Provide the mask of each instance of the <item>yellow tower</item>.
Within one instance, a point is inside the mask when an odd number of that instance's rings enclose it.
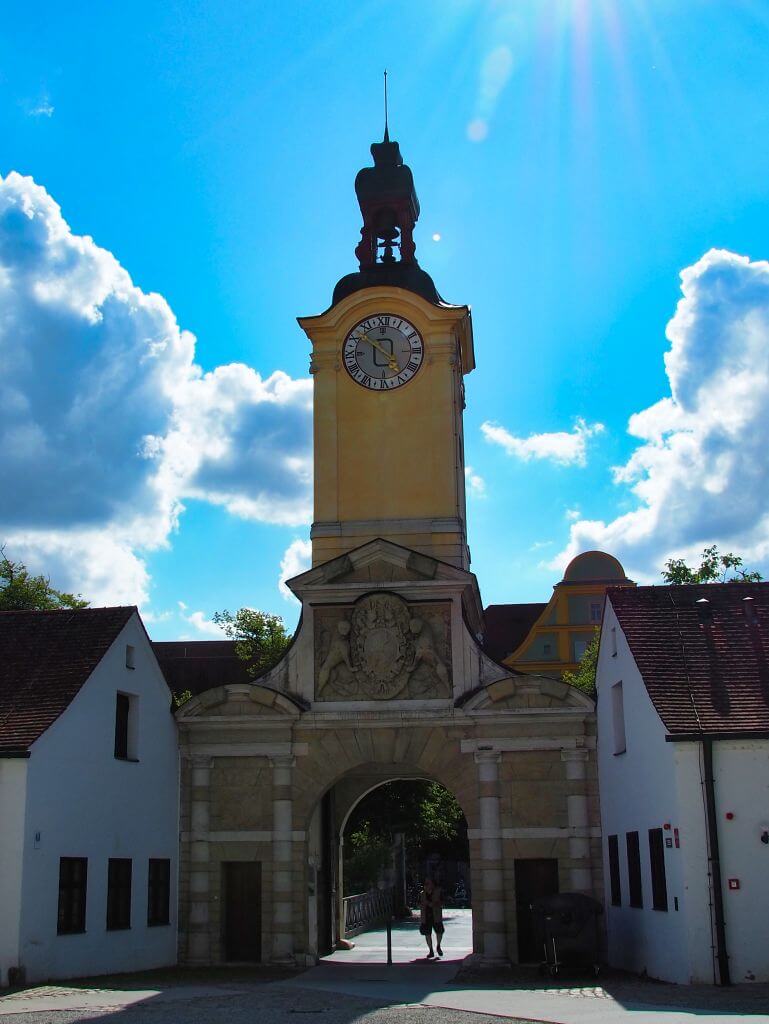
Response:
[[[364,223],[356,252],[361,269],[337,282],[330,308],[320,315],[298,319],[312,343],[311,372],[314,377],[314,520],[311,534],[314,566],[379,537],[467,569],[469,565],[466,525],[463,429],[464,375],[475,368],[470,308],[445,303],[415,259],[412,231],[420,210],[410,169],[403,164],[397,142],[390,142],[386,129],[384,141],[371,146],[374,165],[359,172],[355,185]]]

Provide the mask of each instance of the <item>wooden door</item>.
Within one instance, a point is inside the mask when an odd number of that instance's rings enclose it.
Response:
[[[558,860],[549,858],[515,859],[515,879],[518,947],[518,963],[540,962],[543,958],[543,951],[536,940],[530,903],[535,899],[556,894],[559,890],[558,879]]]
[[[224,936],[225,960],[232,962],[259,962],[261,958],[261,934],[262,930],[261,911],[261,862],[227,862],[222,864],[224,887]]]

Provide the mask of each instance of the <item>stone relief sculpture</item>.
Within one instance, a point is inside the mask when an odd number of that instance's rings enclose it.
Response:
[[[349,651],[349,643],[350,623],[342,618],[337,624],[337,634],[331,641],[328,652],[318,673],[318,692],[322,691],[328,682],[331,671],[339,665],[344,664],[351,673],[353,672]]]
[[[349,700],[385,700],[399,698],[447,698],[451,696],[450,605],[446,602],[410,606],[394,593],[367,594],[352,606],[326,607],[315,612],[315,651],[316,699],[328,701]]]

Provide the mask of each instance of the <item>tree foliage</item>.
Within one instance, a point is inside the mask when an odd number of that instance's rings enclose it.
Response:
[[[42,575],[32,575],[21,562],[11,561],[5,554],[4,548],[0,548],[0,610],[48,610],[85,608],[89,603],[80,596],[58,590],[51,586],[50,579]]]
[[[254,676],[270,668],[279,661],[291,642],[291,638],[281,617],[249,608],[242,608],[233,614],[226,609],[213,615],[213,621],[222,627],[226,635],[235,641],[235,649],[239,658],[248,663],[249,675]]]
[[[567,671],[563,673],[563,681],[587,693],[591,696],[595,696],[596,688],[596,676],[600,639],[600,631],[596,629],[594,636],[586,648],[575,672]]]
[[[347,842],[355,848],[379,839],[389,842],[393,833],[402,831],[407,837],[407,848],[426,852],[434,850],[446,857],[456,856],[462,849],[466,832],[466,823],[460,806],[451,793],[437,783],[421,780],[405,780],[386,783],[374,790],[363,799],[352,812],[347,827]]]
[[[700,557],[700,566],[695,568],[689,567],[683,559],[671,559],[666,562],[662,575],[667,584],[696,584],[718,582],[759,582],[763,579],[759,572],[745,570],[742,557],[729,552],[721,554],[715,544],[704,549]]]

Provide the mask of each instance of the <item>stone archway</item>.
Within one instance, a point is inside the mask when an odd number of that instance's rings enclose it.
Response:
[[[323,942],[324,916],[320,908],[313,916],[312,897],[308,900],[308,948],[319,955],[338,947],[348,938],[344,924],[344,881],[345,831],[351,815],[361,802],[375,790],[390,783],[417,781],[434,782],[444,786],[436,777],[414,765],[378,763],[363,764],[344,773],[321,797],[306,826],[308,858],[310,877],[317,876],[316,893],[328,900],[331,923],[330,942]],[[473,861],[468,849],[471,889],[473,882]],[[457,799],[466,821],[467,815],[461,801]]]

